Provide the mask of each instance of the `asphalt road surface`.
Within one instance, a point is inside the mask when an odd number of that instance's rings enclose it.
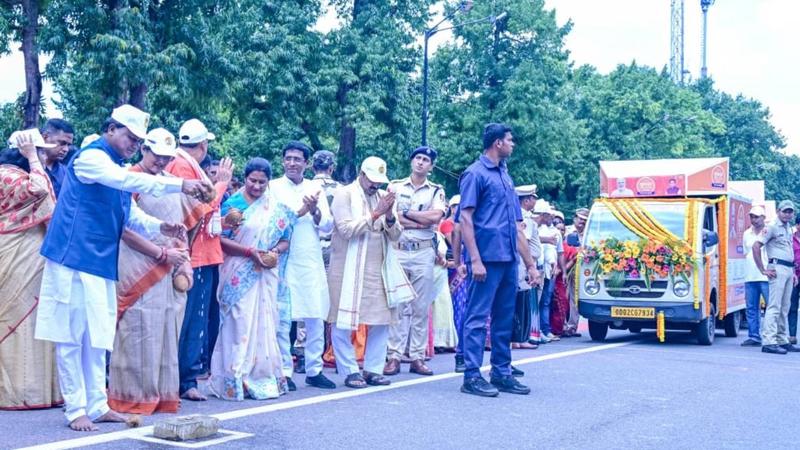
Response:
[[[654,333],[633,334],[611,330],[605,343],[592,343],[586,335],[545,345],[536,350],[514,350],[513,356],[517,366],[527,372],[522,381],[533,388],[530,396],[502,394],[497,398],[480,398],[460,393],[461,375],[452,373],[453,355],[438,355],[428,363],[437,375],[427,378],[409,374],[407,364],[389,387],[354,390],[341,386],[343,379],[327,368],[326,373],[340,385],[334,392],[304,387],[304,375],[295,374],[299,390],[275,400],[234,403],[213,399],[202,403],[184,402],[179,414],[205,414],[219,417],[223,431],[217,440],[192,444],[194,448],[240,448],[321,449],[359,448],[380,449],[411,448],[461,449],[468,448],[558,449],[652,449],[799,448],[797,409],[800,399],[800,354],[778,355],[762,354],[758,348],[741,348],[738,343],[745,338],[724,338],[720,330],[712,347],[697,346],[689,333],[668,333],[666,344],[657,343]],[[179,448],[174,444],[148,440],[152,433],[151,425],[169,415],[147,417],[143,428],[129,430],[119,424],[100,424],[100,433],[74,433],[66,427],[60,408],[41,411],[0,412],[0,449],[36,446],[40,448],[153,449]]]

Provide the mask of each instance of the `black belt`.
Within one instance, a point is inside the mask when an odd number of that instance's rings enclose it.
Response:
[[[781,265],[787,267],[794,268],[794,263],[779,259],[775,258],[771,258],[767,261],[771,264],[776,264]]]

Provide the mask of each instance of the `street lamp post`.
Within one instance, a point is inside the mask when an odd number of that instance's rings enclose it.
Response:
[[[442,28],[439,28],[444,22],[450,20],[459,12],[466,12],[470,10],[472,6],[472,1],[462,1],[457,9],[452,12],[431,28],[425,30],[424,37],[424,49],[422,74],[423,78],[422,94],[423,98],[422,113],[422,127],[421,146],[427,146],[427,140],[428,104],[428,47],[429,39],[438,32],[443,31],[450,30],[468,25],[487,21],[493,24],[505,19],[508,13],[504,12],[496,16],[492,15],[478,19],[473,20]]]

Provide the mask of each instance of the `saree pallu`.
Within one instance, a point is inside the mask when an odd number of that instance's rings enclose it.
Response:
[[[34,164],[29,173],[15,166],[0,164],[0,410],[18,410],[53,407],[63,403],[58,384],[54,348],[51,342],[35,340],[34,335],[39,292],[45,259],[38,254],[45,235],[44,223],[50,218],[54,207],[54,198],[51,183],[39,164]]]
[[[133,249],[123,241],[120,245],[119,281],[117,285],[118,320],[113,352],[110,359],[108,397],[109,407],[120,412],[150,415],[156,412],[177,413],[180,404],[179,390],[178,341],[187,294],[174,290],[172,282],[173,267],[167,264],[158,264],[156,260]],[[165,222],[182,223],[190,230],[199,222],[201,208],[199,202],[182,194],[169,194],[158,197],[141,194],[137,200],[138,206],[146,213]],[[150,240],[156,245],[168,248],[185,245],[177,240],[158,235]]]
[[[279,324],[278,297],[279,275],[285,266],[285,254],[276,268],[266,269],[255,266],[250,258],[227,255],[220,269],[220,283],[218,294],[221,327],[212,357],[209,387],[213,394],[225,400],[243,401],[246,396],[259,400],[278,397],[288,391],[282,373],[282,361],[277,339],[277,328]],[[296,215],[282,204],[271,206],[269,202],[269,193],[265,193],[243,211],[244,220],[240,228],[231,235],[231,239],[246,247],[266,251],[270,250],[281,240],[289,240]],[[231,197],[227,202],[240,203],[240,193]]]
[[[36,311],[44,261],[38,253],[44,238],[45,226],[39,225],[24,231],[8,234],[0,234],[0,410],[18,410],[53,407],[63,403],[59,388],[55,359],[54,346],[51,342],[34,339]]]

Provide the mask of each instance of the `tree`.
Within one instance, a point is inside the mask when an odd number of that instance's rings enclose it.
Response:
[[[2,53],[7,53],[9,41],[21,42],[21,50],[23,55],[26,90],[22,107],[23,115],[22,128],[27,129],[37,127],[40,121],[40,113],[42,101],[42,77],[39,62],[39,50],[38,38],[40,26],[40,11],[46,7],[48,2],[41,0],[5,0],[0,3],[0,37],[3,41]]]
[[[725,133],[706,134],[706,139],[718,155],[731,157],[731,178],[738,180],[764,180],[768,198],[781,199],[789,198],[797,201],[800,184],[795,177],[789,176],[800,165],[797,157],[787,156],[779,151],[785,147],[784,139],[770,122],[770,111],[759,102],[740,95],[735,96],[715,90],[711,79],[703,79],[691,88],[701,96],[703,107],[710,111],[725,124]]]
[[[553,11],[545,10],[543,1],[504,0],[477,4],[463,21],[509,12],[508,21],[493,25],[488,22],[456,28],[456,42],[440,47],[432,61],[431,143],[441,150],[443,166],[455,175],[459,174],[480,154],[482,126],[490,122],[504,122],[511,125],[517,146],[508,164],[517,184],[537,183],[542,194],[551,199],[562,197],[586,131],[566,107],[564,98],[569,92],[570,65],[563,41],[572,24],[558,27]],[[446,179],[449,193],[457,191],[457,180],[452,176]],[[564,201],[566,207],[575,203],[573,199]]]

